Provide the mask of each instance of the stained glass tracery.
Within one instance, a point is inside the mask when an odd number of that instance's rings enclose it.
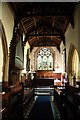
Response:
[[[47,48],[44,48],[40,49],[40,50],[37,55],[37,70],[53,70],[53,55],[49,49]]]

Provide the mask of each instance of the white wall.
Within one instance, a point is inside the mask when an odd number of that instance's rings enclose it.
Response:
[[[2,3],[2,16],[1,20],[2,18],[2,23],[4,27],[7,41],[8,47],[9,50],[9,45],[13,35],[14,19],[14,17],[12,11],[10,9],[8,4],[6,3]]]
[[[80,77],[80,4],[79,2],[75,9],[74,16],[74,30],[70,24],[69,25],[69,26],[67,30],[65,35],[66,45],[66,66],[68,69],[69,64],[68,66],[68,60],[70,45],[72,43],[74,45],[78,53],[79,58],[78,69],[77,75],[79,76],[77,76],[79,81]],[[77,60],[76,63],[77,65]],[[69,76],[71,76],[70,74]]]
[[[0,36],[0,83],[2,80],[2,71],[3,59],[3,55],[2,48],[1,35]],[[0,20],[2,16],[2,3],[0,1]],[[1,27],[1,26],[0,25],[0,27]]]
[[[0,18],[3,25],[6,38],[7,42],[7,47],[9,52],[9,45],[13,35],[13,30],[14,22],[14,18],[13,14],[10,9],[7,3],[1,3],[0,1]],[[1,43],[2,38],[0,38],[0,83],[2,80],[2,74],[3,72],[2,73],[3,69],[3,55],[2,42]],[[5,74],[8,75],[8,68],[7,71],[6,70],[7,73]],[[7,76],[6,81],[8,81],[8,76]]]
[[[79,17],[78,13],[78,9],[80,8],[76,7],[74,15],[74,29],[73,29],[70,23],[69,26],[67,30],[65,35],[66,45],[66,64],[68,67],[68,58],[70,46],[71,43],[73,43],[73,44],[77,50],[80,55],[80,49],[79,51],[80,47],[78,47],[80,43],[79,41],[80,41],[78,36],[79,32],[78,34],[79,29],[79,25],[78,27],[80,21],[78,15]]]
[[[78,8],[78,47],[79,57],[80,59],[80,3],[79,1]]]
[[[0,20],[2,17],[2,3],[0,1]]]
[[[27,59],[26,54],[27,56],[27,49],[31,48],[30,47],[29,43],[27,42],[24,48],[24,71],[23,69],[22,73],[26,73],[26,67]]]
[[[79,1],[78,10],[78,46],[79,58],[79,67],[78,65],[79,73],[79,79],[80,77],[80,3]]]

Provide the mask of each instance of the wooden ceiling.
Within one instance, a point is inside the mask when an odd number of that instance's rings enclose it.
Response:
[[[65,32],[67,27],[69,23],[74,27],[74,21],[73,16],[74,10],[76,3],[70,2],[59,2],[40,2],[41,3],[34,2],[11,2],[10,5],[14,11],[15,15],[15,25],[20,24],[22,28],[26,35],[26,37],[24,43],[25,44],[28,40],[32,47],[37,46],[54,46],[59,47],[61,42],[62,41],[63,41],[65,45]]]

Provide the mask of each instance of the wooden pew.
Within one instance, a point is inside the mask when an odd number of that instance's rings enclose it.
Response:
[[[4,93],[6,92],[0,92],[0,104],[1,102],[0,107],[0,116],[1,114],[0,118],[2,116],[2,118],[0,119],[3,119],[4,120],[8,118],[9,112],[9,104],[10,92]],[[1,104],[2,104],[2,105],[1,106]]]
[[[63,114],[65,114],[65,86],[54,86],[54,103],[55,103],[60,116],[60,119],[63,120],[64,120],[64,118]]]
[[[19,85],[15,85],[9,86],[10,92],[9,105],[9,114],[8,119],[18,119],[23,118],[23,112],[22,114],[23,108],[22,110],[23,106],[23,85],[21,84],[17,84]],[[20,113],[21,113],[21,114],[20,115]]]
[[[26,114],[29,112],[30,108],[33,103],[33,88],[28,86],[26,86],[24,87],[23,100],[23,118],[25,118]]]
[[[71,86],[67,84],[66,84],[65,88],[66,100],[66,115],[67,119],[68,119],[77,120],[75,119],[79,120],[80,118],[80,88],[77,88],[73,86]]]
[[[0,114],[2,114],[2,116],[3,120],[12,119],[24,119],[25,114],[27,114],[27,112],[30,106],[33,99],[33,91],[32,87],[25,85],[23,84],[25,83],[21,83],[17,85],[7,86],[7,88],[3,88],[3,89],[5,92],[5,94],[1,94],[2,92],[0,94],[0,101],[2,104],[2,106],[0,106],[1,107],[0,110]]]

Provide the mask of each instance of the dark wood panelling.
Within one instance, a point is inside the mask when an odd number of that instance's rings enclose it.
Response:
[[[53,78],[57,79],[55,78],[61,79],[61,73],[55,73],[52,71],[47,70],[49,71],[46,70],[39,70],[41,71],[36,71],[36,77],[41,78]]]

